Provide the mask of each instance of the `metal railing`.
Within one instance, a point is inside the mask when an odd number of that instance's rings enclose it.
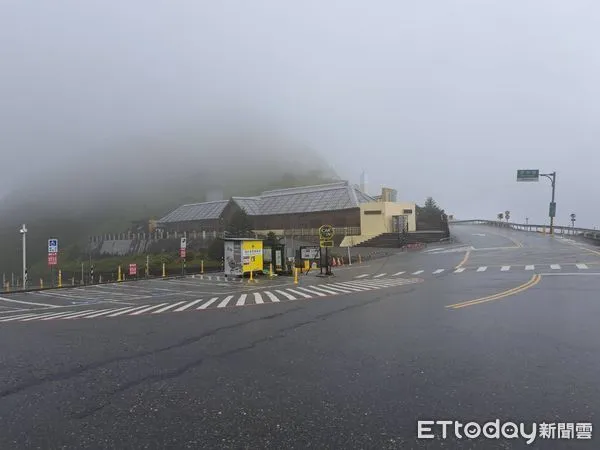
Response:
[[[545,233],[549,233],[550,227],[549,225],[536,224],[527,224],[508,222],[495,220],[474,219],[470,220],[460,220],[448,222],[450,225],[461,224],[478,224],[494,226],[502,228],[508,228],[523,231]],[[593,239],[600,239],[600,230],[568,226],[560,226],[554,225],[554,233],[561,235],[581,236]]]

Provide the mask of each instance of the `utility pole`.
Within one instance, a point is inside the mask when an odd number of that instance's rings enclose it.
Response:
[[[23,285],[23,289],[25,289],[27,284],[27,277],[26,254],[26,237],[27,229],[25,224],[23,224],[21,230],[20,228],[20,232],[22,235],[22,267]]]
[[[551,182],[552,191],[551,200],[549,207],[550,227],[550,234],[553,235],[554,233],[554,218],[556,214],[555,190],[556,184],[556,171],[548,174],[543,174],[537,169],[534,170],[528,169],[524,170],[517,170],[517,182],[535,182],[539,181],[539,177],[542,176],[548,178]]]
[[[574,224],[576,220],[576,215],[577,214],[573,213],[570,215],[572,226],[572,232],[573,236],[575,234],[574,229]]]

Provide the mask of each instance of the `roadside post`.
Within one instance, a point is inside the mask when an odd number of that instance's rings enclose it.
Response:
[[[326,270],[325,275],[333,275],[330,267],[328,249],[333,247],[333,242],[334,230],[331,225],[322,225],[319,229],[320,248],[325,248],[325,258]]]
[[[549,215],[550,221],[549,234],[552,235],[554,234],[554,219],[556,215],[555,189],[556,185],[556,171],[546,174],[541,173],[538,169],[529,169],[525,170],[517,170],[517,182],[538,182],[540,175],[549,179],[551,183],[551,201],[549,205]],[[545,232],[545,226],[544,228],[544,234]]]
[[[48,239],[48,264],[50,268],[51,279],[53,287],[55,285],[54,274],[54,267],[57,266],[58,260],[58,239],[54,238]]]
[[[187,239],[186,237],[182,237],[180,241],[180,247],[179,254],[181,261],[182,266],[181,267],[181,271],[182,276],[185,276],[185,267],[186,255],[187,243]]]
[[[58,287],[61,288],[62,288],[62,270],[59,269],[58,272]]]

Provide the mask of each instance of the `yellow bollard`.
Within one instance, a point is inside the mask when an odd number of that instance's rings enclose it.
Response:
[[[116,281],[121,282],[122,280],[122,274],[121,267],[119,264],[118,269],[118,280]]]
[[[164,262],[162,265],[162,276],[163,278],[166,277],[166,266]]]
[[[204,272],[204,264],[202,259],[201,261],[201,274],[205,273]]]
[[[6,292],[10,292],[10,283],[8,280],[5,284],[5,288]]]
[[[296,268],[294,268],[294,284],[298,284],[298,269]]]
[[[273,267],[272,263],[270,263],[269,268],[269,277],[273,277]]]
[[[253,282],[254,281],[253,276],[253,272],[251,269],[250,274],[249,283]]]
[[[62,272],[60,269],[58,272],[58,287],[61,288],[62,286]]]
[[[43,278],[40,278],[40,288],[43,289],[44,287],[44,285]]]
[[[358,262],[360,265],[362,261],[361,260],[361,256],[362,255],[358,254]]]

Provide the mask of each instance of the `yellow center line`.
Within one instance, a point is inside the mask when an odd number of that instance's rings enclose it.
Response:
[[[471,250],[467,250],[465,255],[463,259],[455,268],[460,268],[466,263],[470,256]]]
[[[495,294],[488,296],[475,299],[446,306],[446,308],[458,309],[465,307],[483,303],[501,299],[510,296],[517,294],[526,290],[538,284],[541,279],[541,275],[535,273],[530,280],[523,284],[514,288]]]

